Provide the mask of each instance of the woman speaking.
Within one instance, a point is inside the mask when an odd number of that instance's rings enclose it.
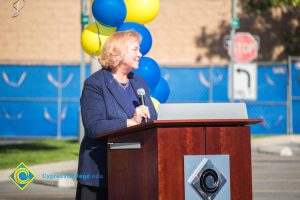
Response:
[[[78,175],[84,175],[85,179],[78,178],[78,182],[76,196],[76,200],[106,200],[108,195],[107,154],[107,142],[96,137],[106,132],[115,130],[135,125],[142,123],[143,119],[152,120],[157,119],[157,114],[150,98],[149,91],[145,81],[143,78],[133,73],[132,70],[138,69],[139,61],[141,57],[140,48],[141,36],[133,30],[114,32],[108,39],[105,44],[99,61],[103,68],[90,76],[85,82],[80,101],[82,118],[85,131],[85,135],[81,143],[79,157]],[[140,105],[136,91],[142,87],[145,91],[145,105]]]

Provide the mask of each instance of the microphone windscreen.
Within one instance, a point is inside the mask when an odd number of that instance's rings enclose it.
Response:
[[[140,88],[137,90],[138,98],[140,105],[145,105],[145,90],[142,88]],[[143,118],[143,122],[148,122],[148,119],[147,118]]]
[[[137,91],[138,96],[144,96],[145,94],[145,90],[143,88],[139,88]]]

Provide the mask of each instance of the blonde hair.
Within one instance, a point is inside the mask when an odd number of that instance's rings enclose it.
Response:
[[[101,65],[104,69],[109,69],[113,71],[114,72],[116,71],[118,66],[123,59],[125,54],[126,49],[131,42],[136,41],[141,42],[142,38],[140,34],[132,30],[128,30],[126,31],[122,31],[113,33],[107,40],[104,46],[102,51],[102,55],[99,57],[99,61]]]

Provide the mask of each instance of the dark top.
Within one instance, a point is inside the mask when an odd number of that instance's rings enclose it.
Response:
[[[106,132],[124,128],[127,126],[127,119],[132,118],[134,113],[135,103],[138,102],[136,92],[138,88],[144,88],[146,93],[145,96],[145,105],[149,107],[151,118],[148,120],[153,120],[157,118],[157,114],[150,98],[149,91],[145,81],[142,77],[132,73],[128,75],[130,85],[125,91],[114,79],[111,71],[102,69],[93,74],[85,81],[83,90],[80,101],[82,119],[85,131],[85,135],[81,143],[79,155],[78,178],[79,183],[84,185],[107,188],[107,164],[106,149],[107,145],[105,141],[96,138],[97,135],[100,135]]]
[[[132,87],[132,86],[129,81],[128,87],[126,87],[126,84],[120,84],[124,86],[123,87],[119,85],[118,89],[117,87],[119,93],[123,96],[129,109],[132,114],[133,115],[135,111],[135,108],[139,106],[140,105],[138,99],[138,98]]]

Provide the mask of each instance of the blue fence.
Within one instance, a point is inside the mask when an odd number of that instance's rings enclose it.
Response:
[[[249,118],[264,118],[264,123],[259,124],[252,126],[252,133],[259,134],[286,134],[287,130],[287,82],[288,74],[286,65],[271,65],[267,66],[260,66],[258,69],[258,95],[256,101],[246,101]],[[166,67],[161,69],[163,77],[168,81],[170,88],[170,95],[167,102],[229,102],[228,95],[228,67],[193,68],[170,68]]]
[[[298,133],[300,133],[300,58],[291,58],[291,60],[289,64],[291,65],[291,86],[292,84],[291,91],[292,111],[293,132]]]
[[[0,81],[0,137],[9,136],[26,137],[30,136],[43,137],[77,137],[79,118],[78,120],[80,89],[80,66],[15,66],[1,65],[0,70],[1,74]],[[288,113],[287,106],[287,95],[288,65],[269,65],[258,67],[258,93],[257,100],[253,101],[246,101],[249,118],[264,118],[264,123],[259,124],[252,126],[252,134],[286,134],[288,125],[287,120]],[[170,87],[170,95],[167,102],[230,102],[227,95],[228,85],[228,72],[227,67],[216,66],[212,67],[192,68],[187,66],[173,68],[165,66],[160,68],[162,75],[168,83]],[[294,133],[300,133],[300,100],[296,98],[300,97],[300,68],[297,63],[293,63],[292,68],[292,94],[295,98],[293,100],[293,127]],[[85,71],[89,72],[89,66]]]
[[[27,137],[33,136],[38,137],[77,137],[78,133],[80,85],[80,70],[79,66],[10,66],[6,65],[0,67],[1,72],[0,85],[0,137],[6,136]],[[88,66],[86,71],[90,71]]]

